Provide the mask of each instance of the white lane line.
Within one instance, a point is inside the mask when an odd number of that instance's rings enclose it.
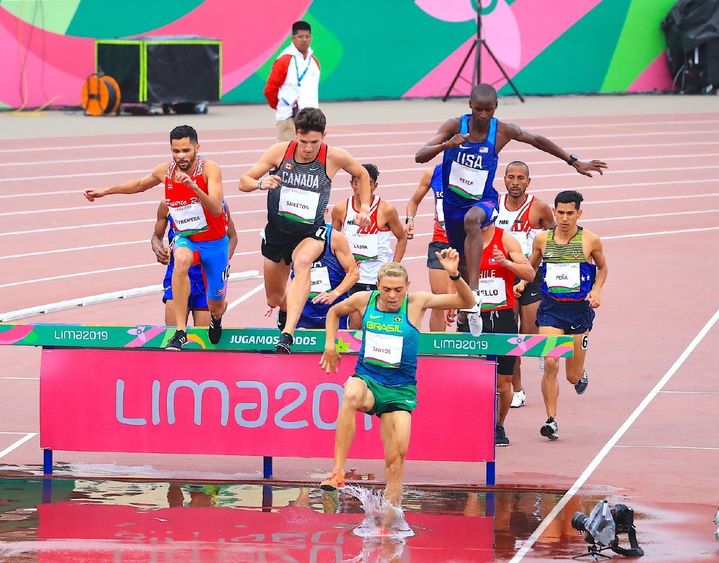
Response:
[[[157,200],[109,204],[90,204],[79,206],[60,208],[42,208],[30,210],[8,212],[0,213],[0,217],[23,216],[46,213],[54,213],[70,211],[88,211],[109,208],[131,207],[147,205],[157,206]],[[585,205],[614,203],[621,202],[637,202],[671,200],[710,197],[718,197],[719,193],[688,194],[668,196],[646,197],[591,201],[586,201]],[[262,213],[266,213],[266,208],[246,210],[232,210],[232,216]],[[236,198],[247,197],[245,194],[225,195],[224,200],[232,200]],[[533,194],[546,192],[557,193],[558,190],[541,189],[532,191]],[[408,201],[409,197],[387,199],[391,202],[403,202]],[[348,191],[352,188],[336,188],[333,192]],[[406,185],[416,186],[416,184],[410,183]],[[712,181],[717,182],[719,178]]]
[[[28,441],[37,435],[37,433],[27,433],[24,437],[19,439],[15,442],[0,452],[0,459]]]
[[[127,155],[119,156],[65,159],[13,161],[1,163],[3,167],[14,166],[29,166],[101,162],[126,161],[131,158],[135,161],[146,159],[162,160],[168,158],[168,152],[163,153]],[[687,143],[640,143],[634,144],[617,145],[613,144],[575,147],[574,151],[594,151],[676,147],[683,149],[687,148]],[[419,143],[415,141],[394,143],[342,145],[342,149],[351,150],[366,148],[402,147],[409,146],[418,147]],[[213,159],[220,155],[262,154],[266,148],[259,148],[255,149],[243,149],[216,151],[203,155]],[[507,148],[508,152],[518,152],[534,153],[535,149],[528,145],[512,146]],[[719,140],[711,140],[707,141],[692,141],[691,147],[711,145],[719,145]],[[694,153],[675,153],[665,156],[675,158],[701,156]],[[631,159],[633,157],[611,157],[611,161]],[[353,155],[357,158],[362,159],[368,157]],[[719,131],[713,131],[710,133],[718,133]]]
[[[22,182],[40,180],[50,180],[110,176],[122,176],[143,175],[148,173],[148,169],[134,169],[130,170],[83,172],[78,173],[0,178],[0,182]],[[626,161],[649,160],[654,161],[659,160],[664,161],[676,158],[686,159],[694,157],[708,159],[716,157],[719,153],[695,153],[690,155],[653,155],[629,157],[619,157],[610,159],[610,161]],[[658,172],[675,170],[708,169],[714,169],[718,166],[685,166],[674,168],[657,168],[634,170],[614,170],[615,173]],[[364,156],[360,158],[367,161],[376,160],[396,159],[400,158],[414,161],[414,154],[379,154],[381,155]],[[387,168],[381,169],[382,174],[396,173],[412,171],[417,172],[429,163],[422,163],[410,168]],[[249,169],[255,162],[245,162],[247,163],[225,164],[220,165],[223,170],[239,168]],[[553,160],[533,161],[526,162],[530,167],[548,164],[557,164],[561,162],[558,158]],[[532,175],[537,177],[576,176],[576,171],[562,174],[540,175]]]
[[[571,498],[575,495],[618,442],[656,396],[671,379],[709,332],[719,319],[719,311],[718,309],[684,350],[673,364],[603,447],[570,488],[525,542],[509,563],[517,563],[521,561],[553,521],[565,507]]]
[[[57,249],[9,255],[0,255],[0,260],[15,259],[37,256],[89,250],[94,250],[114,247],[127,246],[142,244],[146,245],[148,242],[147,238],[142,240],[128,241]],[[714,213],[719,213],[719,209],[704,209],[690,211],[621,216],[597,218],[582,220],[582,223],[601,222],[623,220],[630,220],[663,217],[673,217],[689,215],[698,215]],[[238,234],[243,233],[261,233],[261,228],[237,230]],[[416,214],[414,218],[434,217],[434,213],[426,213],[424,214]],[[236,252],[235,255],[243,255],[248,254],[245,252]],[[385,200],[390,202],[403,201],[407,200]],[[651,201],[651,198],[646,198],[641,201]]]
[[[264,289],[264,280],[263,282],[234,301],[229,304],[227,308],[228,311],[233,309],[254,295],[260,291]]]
[[[4,284],[0,285],[0,288],[20,286],[26,284],[30,284],[91,275],[132,269],[136,269],[157,265],[157,261],[149,264],[127,266],[67,274],[49,277],[32,279]],[[719,230],[719,226],[714,227],[696,228],[651,232],[620,235],[601,236],[602,240],[607,240],[658,236],[712,231]],[[259,250],[253,251],[235,252],[234,256],[246,256],[260,254]],[[415,233],[414,238],[432,236],[431,232],[425,233]],[[426,255],[417,257],[418,258],[426,257]]]
[[[0,435],[24,435],[29,434],[29,432],[21,431],[23,432],[4,431],[0,431]]]
[[[662,394],[677,394],[681,395],[683,394],[696,395],[719,394],[719,391],[691,391],[669,390],[661,391]]]
[[[718,178],[706,178],[704,179],[696,179],[669,181],[625,183],[620,184],[588,185],[580,187],[582,191],[648,187],[667,186],[673,186],[685,184],[693,185],[706,183],[717,184]],[[154,221],[154,219],[135,220],[85,224],[78,225],[8,232],[0,233],[0,236],[6,236],[37,233],[38,232],[48,232],[78,228],[97,227],[138,223]],[[260,194],[251,192],[240,194],[225,194],[225,199],[267,197],[264,193]],[[409,182],[405,183],[381,183],[382,190],[409,186],[416,187],[419,182]],[[531,194],[546,193],[558,194],[558,188],[531,189]],[[349,187],[332,187],[332,193],[351,191]],[[15,194],[21,197],[39,195],[55,192],[39,192],[32,194]],[[156,204],[156,200],[132,203],[135,205]],[[78,194],[77,190],[66,190],[62,193]],[[102,208],[109,205],[93,204],[95,208]],[[127,204],[110,204],[115,207]],[[15,196],[0,196],[1,198]],[[587,200],[586,204],[593,203]]]
[[[673,450],[688,450],[711,451],[719,451],[719,447],[712,447],[690,446],[674,446],[652,445],[617,445],[616,448],[643,449],[650,449]]]
[[[0,379],[5,380],[39,380],[39,377],[25,377],[5,376],[0,376]],[[1,431],[0,434],[2,433]]]
[[[591,121],[579,121],[569,124],[537,124],[530,128],[545,130],[564,129],[580,129],[595,128],[599,129],[616,128],[624,129],[635,125],[645,127],[654,125],[667,126],[718,124],[719,120],[704,119],[697,120],[617,122],[603,122],[599,116]],[[161,140],[148,142],[106,143],[100,143],[76,145],[66,145],[2,149],[2,153],[18,153],[86,149],[132,147],[150,146],[167,147],[167,141]],[[402,135],[417,134],[430,135],[437,132],[436,127],[431,129],[376,131],[370,131],[351,133],[328,133],[328,141],[334,138],[347,137],[387,135]],[[217,138],[213,137],[203,138],[202,144],[254,141],[276,142],[276,138],[273,134],[265,136],[248,136]],[[687,131],[680,130],[621,133],[622,137],[633,136],[675,135],[687,134],[716,133],[716,130],[695,130]],[[337,127],[370,126],[380,127],[384,125],[397,126],[424,124],[434,124],[438,127],[442,120],[427,120],[417,121],[413,120],[403,122],[342,124]],[[616,137],[617,133],[606,135],[583,135],[578,137],[593,138],[599,136]],[[4,139],[16,143],[27,139]],[[553,140],[569,137],[555,136]],[[237,129],[232,133],[239,133]]]

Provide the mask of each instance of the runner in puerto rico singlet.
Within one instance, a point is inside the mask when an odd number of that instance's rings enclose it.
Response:
[[[461,145],[444,150],[442,166],[443,204],[445,227],[450,244],[463,253],[465,237],[464,217],[469,209],[478,205],[485,211],[486,219],[481,228],[485,228],[496,220],[498,201],[498,193],[492,185],[497,170],[498,158],[495,148],[498,124],[497,118],[490,118],[486,139],[480,142],[473,142],[466,140]],[[460,127],[459,134],[469,134],[471,114],[466,114],[460,117]]]
[[[354,220],[359,211],[354,208],[353,197],[349,197],[346,204],[346,212],[342,229],[346,236],[353,254],[359,265],[360,277],[357,283],[372,285],[377,284],[377,276],[380,266],[392,260],[394,254],[391,246],[392,232],[388,229],[381,229],[378,224],[378,212],[381,200],[379,196],[373,194],[370,206],[370,225],[366,228],[360,228]]]
[[[174,161],[169,165],[165,181],[165,195],[171,219],[177,233],[173,243],[175,247],[189,248],[193,253],[198,253],[206,281],[208,299],[222,300],[225,296],[229,257],[228,252],[229,240],[227,234],[227,213],[223,212],[216,216],[204,208],[192,189],[179,182],[173,181],[177,165]],[[204,159],[198,157],[192,179],[203,192],[208,193],[207,183],[203,175]]]

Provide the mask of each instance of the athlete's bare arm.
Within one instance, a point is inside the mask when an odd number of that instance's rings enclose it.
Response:
[[[356,261],[352,253],[348,242],[344,234],[334,229],[331,236],[331,242],[332,252],[345,271],[345,276],[338,286],[332,291],[318,294],[312,301],[314,303],[332,304],[339,297],[345,293],[359,281],[359,269]]]
[[[571,155],[552,141],[545,137],[540,135],[528,132],[513,124],[504,122],[499,123],[496,147],[498,153],[510,140],[514,140],[529,144],[562,160],[568,162]],[[576,160],[572,165],[578,173],[591,177],[593,171],[603,175],[603,170],[607,168],[607,164],[603,161],[597,160],[586,161]]]
[[[151,247],[156,256],[157,261],[162,264],[167,265],[170,257],[164,244],[164,237],[168,223],[168,208],[166,203],[163,199],[158,206],[156,221],[151,239]]]
[[[358,185],[360,204],[360,211],[356,216],[355,220],[360,227],[368,227],[370,223],[369,214],[371,199],[370,179],[367,170],[349,153],[343,149],[332,147],[328,148],[327,163],[327,174],[332,179],[339,169],[343,169],[354,178],[358,179]]]
[[[143,192],[163,182],[166,175],[167,168],[167,164],[161,164],[154,168],[150,173],[145,176],[116,185],[103,188],[89,188],[84,190],[83,195],[88,201],[92,202],[96,199],[109,195],[120,194],[130,194]]]
[[[333,229],[337,231],[341,231],[344,225],[344,221],[346,216],[347,206],[347,199],[337,203],[333,208],[331,214],[331,220]]]
[[[429,161],[448,148],[456,147],[463,143],[469,136],[469,134],[459,135],[460,127],[460,118],[451,118],[444,122],[438,130],[437,134],[424,145],[415,155],[415,162],[420,163],[424,163]]]
[[[227,232],[229,241],[228,246],[228,259],[231,259],[236,249],[238,242],[238,236],[235,225],[230,212],[229,206],[227,206],[227,215],[228,225]]]
[[[390,228],[397,240],[394,252],[393,262],[401,262],[406,250],[407,242],[407,235],[401,222],[396,208],[390,203],[381,200],[380,206],[380,210],[383,214],[384,224]]]
[[[430,184],[433,171],[431,168],[423,172],[419,185],[417,189],[408,202],[406,208],[406,215],[407,219],[404,227],[408,240],[413,239],[414,233],[414,221],[419,205],[430,189]]]
[[[527,281],[532,281],[535,276],[535,272],[529,261],[522,251],[520,244],[511,234],[504,232],[502,238],[502,243],[507,253],[506,257],[495,244],[492,250],[492,256],[499,266],[503,267],[511,271],[515,276]]]
[[[205,167],[204,172],[207,183],[208,193],[205,193],[191,177],[186,173],[179,170],[175,172],[175,181],[183,183],[187,187],[191,189],[199,199],[202,206],[214,216],[218,216],[224,212],[223,205],[223,193],[221,172],[219,167],[214,161],[205,161]]]
[[[271,175],[265,178],[261,178],[269,171],[277,168],[281,163],[288,146],[289,142],[285,142],[275,144],[266,151],[255,165],[253,165],[249,171],[241,176],[238,187],[240,191],[247,192],[251,192],[258,189],[267,190],[278,187],[281,183],[281,178],[276,175]]]
[[[532,205],[532,210],[535,214],[536,220],[531,222],[532,226],[538,227],[545,230],[553,228],[556,226],[555,218],[550,206],[545,202],[535,199]]]
[[[463,279],[459,278],[453,282],[457,293],[441,294],[434,294],[427,292],[418,292],[410,294],[408,313],[410,322],[415,326],[419,326],[425,309],[456,309],[469,308],[477,304],[475,295]],[[449,248],[435,253],[444,270],[452,277],[459,276],[459,254],[455,249]]]
[[[541,232],[534,238],[533,244],[532,251],[529,257],[529,262],[536,272],[537,271],[542,261],[545,248],[546,244],[547,237],[546,232]]]
[[[601,293],[603,286],[606,281],[608,273],[608,267],[603,250],[603,246],[600,237],[593,233],[585,230],[583,236],[589,239],[590,257],[597,268],[595,281],[587,297],[591,307],[596,308],[600,306],[601,302]]]
[[[336,335],[341,317],[356,313],[363,315],[371,296],[372,292],[357,292],[341,302],[332,306],[329,310],[326,319],[326,325],[325,348],[320,361],[320,366],[328,373],[337,372],[340,361],[340,356],[336,349]]]

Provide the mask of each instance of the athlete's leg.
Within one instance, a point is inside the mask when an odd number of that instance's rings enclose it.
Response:
[[[555,418],[557,413],[557,406],[559,391],[557,377],[559,370],[559,358],[551,357],[546,357],[545,360],[541,386],[547,416]],[[564,335],[564,331],[558,328],[549,326],[540,326],[538,331],[540,335],[551,335],[555,336]]]
[[[264,258],[263,269],[263,276],[267,303],[269,307],[274,308],[282,305],[284,301],[287,283],[290,271],[290,266],[283,261],[277,262]]]
[[[288,334],[293,335],[297,323],[310,292],[310,273],[313,263],[321,256],[324,249],[325,241],[312,238],[304,238],[294,250],[292,254],[294,277],[290,282],[286,292],[287,310],[287,319],[283,332]]]
[[[173,299],[169,299],[165,301],[165,311],[164,315],[165,321],[164,321],[166,326],[175,326],[175,317]]]
[[[384,496],[393,506],[400,506],[402,495],[402,483],[404,463],[409,444],[411,425],[411,414],[406,411],[395,411],[381,414],[380,428],[385,457],[385,474],[386,486]]]
[[[497,378],[497,391],[498,395],[497,402],[498,412],[497,419],[497,425],[504,427],[505,420],[509,411],[512,400],[512,395],[511,374],[503,375],[498,373]]]
[[[451,293],[452,285],[451,287],[447,272],[444,270],[429,269],[429,280],[431,291],[435,294],[444,294]],[[429,324],[430,331],[437,332],[442,332],[446,331],[446,312],[443,310],[438,310],[432,309]]]
[[[469,209],[464,217],[464,227],[466,235],[464,243],[464,255],[466,259],[467,275],[467,282],[471,289],[477,290],[479,282],[479,271],[483,249],[482,226],[485,222],[487,218],[485,210],[480,206],[476,206]]]
[[[356,413],[370,411],[374,405],[375,400],[365,381],[358,377],[351,377],[345,384],[342,402],[337,420],[334,451],[335,459],[333,474],[337,476],[340,481],[344,481],[344,467],[349,450],[355,435],[356,425]]]
[[[574,384],[578,383],[584,371],[584,367],[588,345],[589,337],[589,332],[584,332],[586,333],[573,335],[574,337],[574,355],[566,359],[566,376],[568,381],[574,385]]]
[[[210,313],[208,309],[192,309],[191,313],[193,318],[193,326],[197,327],[200,326],[208,326],[210,321]]]
[[[225,312],[227,308],[227,302],[224,298],[219,300],[211,299],[208,298],[207,302],[210,314],[216,319],[219,319]],[[209,318],[208,321],[209,324]]]
[[[193,262],[193,251],[189,248],[176,246],[173,252],[174,258],[174,268],[172,278],[173,305],[175,316],[175,325],[178,330],[185,331],[188,317],[188,298],[190,294],[190,284],[188,272]]]

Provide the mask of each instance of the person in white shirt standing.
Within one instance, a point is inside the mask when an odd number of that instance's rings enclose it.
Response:
[[[320,65],[311,48],[311,25],[304,21],[297,21],[292,26],[292,42],[279,56],[274,62],[264,90],[264,94],[271,108],[276,109],[277,135],[278,142],[292,141],[295,136],[294,116],[302,109],[308,107],[319,107],[319,95]]]

